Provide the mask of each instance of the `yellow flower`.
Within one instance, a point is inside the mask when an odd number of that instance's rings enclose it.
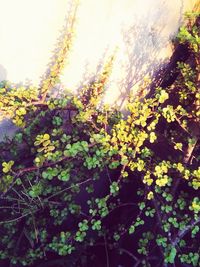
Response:
[[[165,186],[168,182],[168,176],[166,175],[162,176],[164,177],[159,178],[156,180],[156,184],[161,187]]]
[[[143,183],[149,185],[147,186],[151,186],[153,182],[153,180],[150,175],[150,172],[147,172],[144,177],[143,179]]]
[[[195,201],[193,201],[192,204],[192,208],[196,214],[197,213],[200,211],[200,203],[198,203]]]
[[[4,173],[8,173],[11,169],[14,164],[14,161],[10,160],[12,161],[7,162],[3,162],[2,165],[3,169],[2,169]]]
[[[154,198],[154,193],[151,191],[150,191],[147,196],[147,199],[150,200]]]
[[[20,108],[16,110],[16,114],[19,116],[27,114],[26,113],[26,109],[23,107]]]

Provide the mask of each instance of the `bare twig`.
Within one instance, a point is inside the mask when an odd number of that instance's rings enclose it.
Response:
[[[140,259],[137,258],[134,254],[127,250],[123,248],[120,249],[121,252],[126,254],[132,258],[135,262],[135,263],[134,267],[140,266],[139,265],[141,261],[140,260]]]
[[[172,242],[172,245],[175,247],[182,238],[196,225],[200,223],[200,217],[196,220],[192,220],[191,224],[187,225],[183,230],[180,230]]]
[[[29,215],[30,214],[32,213],[30,212],[27,213],[22,215],[14,219],[9,220],[5,221],[0,221],[0,226],[2,224],[15,222],[16,221],[20,220],[25,217]]]
[[[59,191],[54,194],[50,196],[43,200],[48,200],[58,195],[71,189],[77,186],[79,186],[87,183],[93,180],[90,178],[84,181],[71,186],[63,189],[64,190]]]

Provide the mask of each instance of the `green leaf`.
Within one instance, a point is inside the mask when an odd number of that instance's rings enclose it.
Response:
[[[119,190],[119,187],[117,182],[113,182],[110,186],[110,191],[112,194],[116,194]]]
[[[172,264],[174,263],[177,252],[176,248],[174,247],[172,247],[169,255],[167,259],[168,262]]]

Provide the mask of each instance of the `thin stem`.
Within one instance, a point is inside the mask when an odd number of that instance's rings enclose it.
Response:
[[[193,220],[192,223],[185,227],[186,228],[178,232],[177,236],[175,238],[173,242],[172,240],[172,245],[175,247],[182,238],[196,225],[199,223],[200,223],[200,216],[197,220]]]
[[[71,189],[77,186],[79,186],[89,182],[93,179],[90,178],[86,180],[77,184],[73,185],[62,190],[57,192],[54,194],[50,196],[43,200],[48,200],[58,195]]]
[[[11,220],[4,221],[0,221],[0,224],[9,223],[10,223],[20,220],[30,214],[32,213],[30,212],[27,213],[23,215],[21,215],[21,216]]]
[[[126,254],[132,258],[136,263],[135,263],[134,267],[138,266],[140,263],[140,261],[134,254],[127,250],[123,248],[120,249],[121,252]]]
[[[106,266],[109,267],[110,266],[109,263],[109,257],[107,243],[106,237],[104,234],[105,251],[106,255]]]

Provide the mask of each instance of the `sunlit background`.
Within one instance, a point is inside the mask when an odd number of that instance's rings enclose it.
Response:
[[[76,92],[77,88],[83,83],[93,78],[101,70],[102,65],[113,52],[117,48],[116,58],[113,70],[104,99],[105,102],[122,104],[124,99],[130,90],[136,90],[138,84],[148,73],[152,75],[155,68],[162,65],[171,55],[171,49],[170,40],[177,31],[182,22],[184,11],[193,9],[192,8],[197,0],[81,0],[77,15],[76,36],[72,52],[62,78],[63,87],[69,88],[72,92]],[[0,80],[7,79],[14,83],[23,83],[37,85],[40,83],[42,75],[46,72],[49,63],[67,16],[71,0],[0,0],[1,15],[0,18]]]

